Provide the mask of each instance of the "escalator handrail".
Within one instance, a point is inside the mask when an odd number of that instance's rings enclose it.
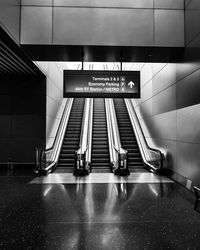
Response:
[[[52,167],[56,165],[58,161],[59,155],[62,145],[64,138],[65,132],[68,122],[71,111],[72,106],[74,99],[75,98],[68,98],[66,101],[64,110],[63,111],[62,116],[60,121],[59,126],[57,130],[56,135],[53,142],[52,146],[46,149],[41,152],[40,161],[40,170],[43,171],[49,172],[52,168]],[[46,154],[51,151],[52,151],[50,159],[46,164],[45,168],[43,168],[42,161],[43,158],[45,154]]]
[[[148,143],[147,142],[142,129],[138,118],[133,105],[132,100],[128,99],[125,99],[124,98],[127,109],[132,125],[134,132],[136,136],[136,140],[137,140],[144,163],[154,170],[157,170],[153,163],[149,162],[150,156],[150,151],[153,151],[159,154],[160,158],[160,168],[162,168],[162,155],[163,155],[161,151],[157,149],[149,147]]]
[[[140,129],[146,144],[148,148],[149,149],[158,153],[161,152],[159,153],[163,153],[158,149],[156,149],[149,146],[147,142],[144,134],[140,123],[138,117],[136,113],[133,105],[132,101],[131,99],[132,108],[133,106],[133,111],[138,122],[138,125]]]
[[[89,163],[91,162],[91,154],[92,136],[92,129],[93,111],[93,98],[87,98],[85,99],[84,112],[82,121],[82,125],[80,139],[79,148],[77,152],[81,154],[85,154],[86,156],[86,162]]]
[[[83,144],[85,142],[83,136],[84,138],[85,131],[86,133],[85,129],[86,131],[87,121],[86,123],[87,116],[86,116],[88,112],[88,99],[87,97],[84,101],[84,107],[82,121],[81,131],[79,144],[79,148],[78,152],[80,150],[81,153],[85,151],[85,148]]]
[[[114,165],[116,161],[116,156],[114,150],[114,142],[112,128],[111,121],[110,110],[109,103],[109,99],[105,98],[105,102],[106,118],[107,127],[108,141],[109,147],[110,161],[111,165]]]
[[[115,147],[119,152],[121,147],[121,142],[118,126],[116,115],[113,99],[109,99],[110,107],[110,111],[111,119],[112,127],[114,135]]]
[[[107,122],[108,133],[109,143],[109,149],[111,157],[110,161],[113,166],[114,164],[115,170],[118,168],[118,159],[120,152],[125,152],[123,153],[127,152],[122,148],[121,143],[118,126],[115,109],[113,99],[109,98],[110,99],[105,99],[106,110]]]
[[[91,163],[91,159],[92,143],[92,137],[93,121],[93,105],[94,101],[93,98],[90,98],[89,110],[89,114],[88,129],[87,143],[86,154],[86,161],[89,165]]]

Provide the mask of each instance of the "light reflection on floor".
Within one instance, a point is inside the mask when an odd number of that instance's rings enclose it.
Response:
[[[0,249],[45,249],[52,250],[57,249],[61,250],[72,249],[83,250],[88,249],[97,250],[102,249],[123,250],[132,249],[136,250],[145,249],[151,250],[160,249],[199,249],[200,221],[200,214],[193,210],[193,200],[183,187],[165,177],[157,176],[150,173],[133,173],[127,177],[120,177],[109,174],[92,174],[86,177],[75,177],[71,174],[51,174],[48,176],[35,178],[32,183],[37,184],[30,184],[30,178],[6,177],[6,181],[2,182],[0,192],[2,198],[0,205],[0,219],[1,223],[0,234]]]
[[[30,184],[53,184],[53,183],[57,184],[61,183],[66,184],[87,183],[162,183],[172,183],[173,181],[168,178],[164,176],[161,176],[155,175],[151,173],[142,173],[136,172],[138,173],[131,173],[128,177],[126,176],[117,176],[111,173],[91,173],[90,175],[86,176],[76,177],[69,173],[55,174],[50,174],[47,176],[43,176],[37,177],[30,182]]]

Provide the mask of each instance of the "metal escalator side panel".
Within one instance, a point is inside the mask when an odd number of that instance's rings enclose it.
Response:
[[[125,103],[128,111],[129,117],[131,121],[132,127],[135,133],[137,142],[138,143],[142,158],[146,168],[152,172],[156,174],[161,173],[162,171],[163,159],[163,155],[164,155],[160,150],[151,148],[148,145],[145,137],[140,124],[132,102],[130,99],[125,99]]]
[[[54,141],[51,147],[46,149],[42,151],[40,158],[40,168],[38,174],[39,172],[42,174],[47,174],[53,171],[56,167],[58,160],[59,155],[61,148],[64,135],[68,122],[72,106],[74,99],[72,98],[68,98],[66,101],[65,105],[60,122],[56,134]],[[44,161],[44,166],[43,164]]]

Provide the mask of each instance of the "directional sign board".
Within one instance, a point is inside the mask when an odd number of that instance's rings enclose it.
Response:
[[[87,71],[77,70],[79,71],[73,70],[64,70],[64,97],[106,97],[112,98],[116,97],[121,98],[140,98],[140,71]]]

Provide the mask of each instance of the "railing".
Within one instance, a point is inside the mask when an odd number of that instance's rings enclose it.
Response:
[[[68,98],[66,102],[65,106],[60,123],[54,140],[52,147],[51,147],[47,149],[43,150],[40,156],[40,161],[39,168],[37,172],[40,174],[47,174],[53,171],[56,167],[58,160],[63,141],[70,114],[72,106],[73,100],[73,98]]]
[[[82,123],[81,134],[80,139],[79,148],[76,153],[76,164],[74,172],[75,175],[82,175],[89,174],[90,170],[91,162],[91,154],[92,138],[92,134],[93,114],[93,98],[86,98],[85,100],[84,113]]]
[[[136,138],[142,157],[144,163],[147,168],[151,171],[155,173],[157,173],[161,171],[163,164],[163,155],[161,151],[157,149],[150,148],[148,145],[144,135],[136,113],[132,102],[130,99],[125,99],[125,101],[128,112]]]
[[[118,127],[113,100],[114,99],[105,99],[106,115],[107,124],[108,136],[109,147],[110,159],[110,164],[112,172],[116,174],[122,175],[126,175],[130,173],[129,172],[127,164],[127,151],[122,148],[119,133]]]

